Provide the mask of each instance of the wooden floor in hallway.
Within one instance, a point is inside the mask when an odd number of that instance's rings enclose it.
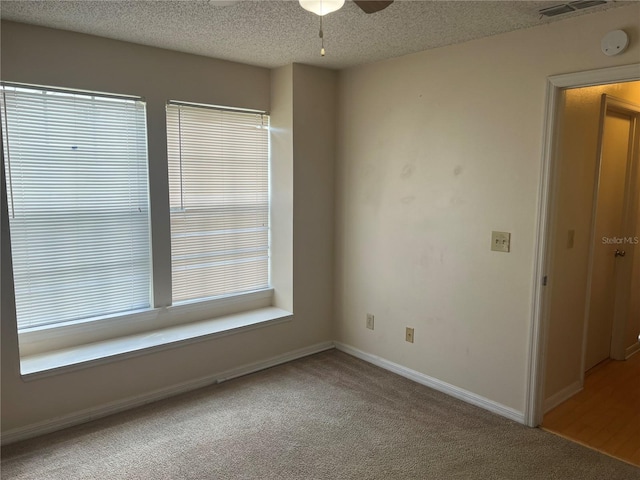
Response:
[[[587,373],[583,390],[544,415],[542,428],[640,467],[640,352],[625,361],[609,360],[595,367]]]

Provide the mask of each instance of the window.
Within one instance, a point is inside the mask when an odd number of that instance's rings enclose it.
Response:
[[[150,203],[150,190],[157,195],[157,204],[162,205],[163,191],[152,183],[163,175],[150,175],[147,151],[146,106],[142,98],[1,82],[0,87],[0,112],[14,280],[22,375],[32,376],[114,356],[133,355],[151,348],[292,319],[291,312],[276,306],[270,280],[269,116],[262,112],[233,110],[178,103],[167,104],[168,170],[170,209],[156,213],[160,234],[170,233],[171,257],[164,247],[170,238],[158,237],[157,271],[153,275]],[[157,174],[164,166],[150,165]],[[154,285],[159,298],[153,298]]]
[[[140,98],[124,97],[2,84],[0,100],[7,192],[18,326],[19,330],[46,325],[103,317],[150,307],[150,244],[145,103]]]
[[[167,107],[167,125],[172,257],[172,294],[174,303],[231,295],[269,288],[269,153],[268,116],[261,112],[232,110],[172,102]]]

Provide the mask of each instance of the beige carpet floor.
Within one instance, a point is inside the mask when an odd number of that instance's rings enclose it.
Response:
[[[528,428],[447,396],[337,351],[332,350],[220,384],[48,435],[7,446],[2,451],[1,478],[22,480],[129,479],[442,479],[534,479],[625,480],[640,479],[640,469],[538,429]]]

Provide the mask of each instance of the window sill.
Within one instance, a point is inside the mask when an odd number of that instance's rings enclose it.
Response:
[[[192,343],[262,327],[291,320],[293,315],[289,312],[275,307],[267,307],[245,312],[219,317],[212,319],[158,329],[142,333],[26,356],[21,358],[21,370],[22,378],[27,381],[124,359],[166,349],[179,347]]]
[[[183,325],[187,325],[206,320],[216,319],[253,311],[272,306],[273,302],[273,288],[245,293],[172,305],[165,307],[153,308],[104,317],[30,328],[19,331],[20,354],[24,358],[35,357],[36,355],[75,348],[79,346],[132,337],[138,335]]]

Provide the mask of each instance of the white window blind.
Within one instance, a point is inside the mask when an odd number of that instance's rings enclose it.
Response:
[[[174,302],[230,295],[269,287],[269,204],[268,115],[260,113],[222,110],[198,106],[171,103],[167,106],[168,152],[171,218],[172,264],[172,289]]]
[[[145,103],[139,99],[8,85],[2,85],[1,98],[3,140],[18,325],[19,329],[69,321],[94,318],[150,307],[150,246]]]

